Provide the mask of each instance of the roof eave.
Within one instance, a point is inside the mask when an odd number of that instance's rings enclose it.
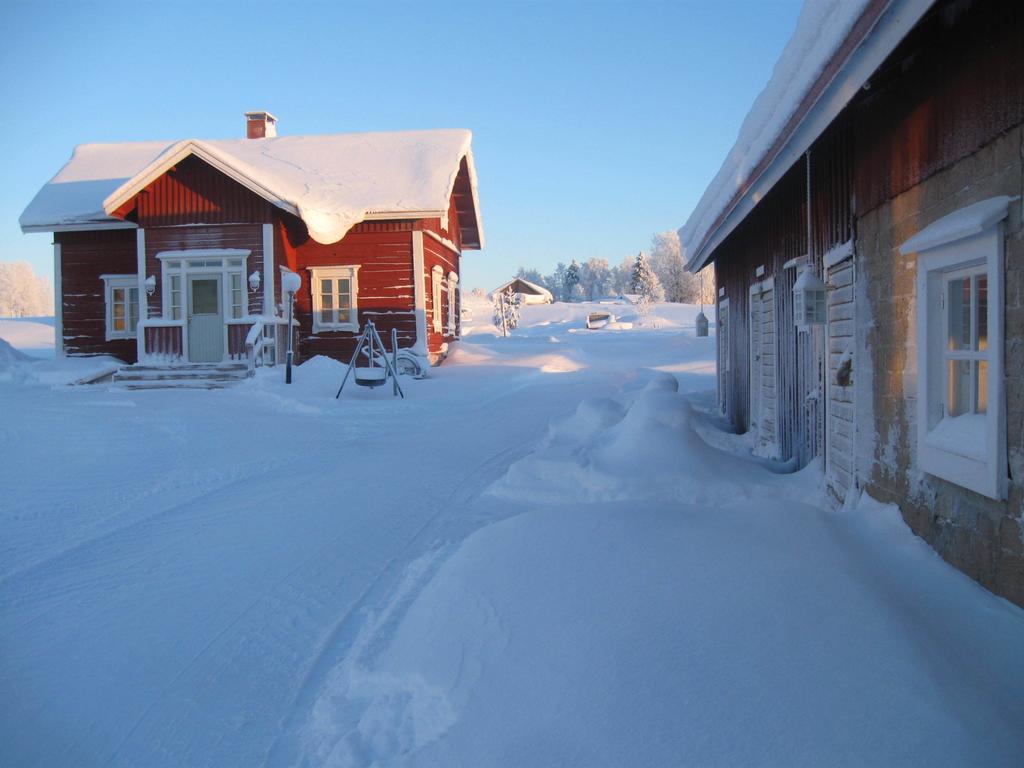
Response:
[[[688,271],[697,272],[713,260],[714,252],[826,129],[877,69],[933,4],[936,0],[891,0],[867,29],[841,66],[832,75],[819,96],[782,138],[775,154],[756,177],[751,179],[714,226],[707,232],[698,248],[687,264]]]
[[[95,230],[138,229],[138,224],[118,219],[107,221],[76,222],[57,224],[19,224],[22,233],[40,233]]]

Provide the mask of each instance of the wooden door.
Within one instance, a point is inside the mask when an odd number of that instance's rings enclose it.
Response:
[[[188,354],[190,362],[220,362],[224,356],[224,327],[221,279],[220,275],[190,275],[188,281]]]

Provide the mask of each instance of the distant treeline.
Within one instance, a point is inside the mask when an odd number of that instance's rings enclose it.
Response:
[[[605,259],[593,258],[581,263],[574,259],[568,265],[560,261],[552,273],[545,275],[535,269],[520,267],[516,276],[551,290],[556,300],[567,301],[598,300],[623,294],[637,293],[634,279],[637,255],[630,255],[614,267]],[[697,304],[702,300],[707,304],[713,303],[715,292],[713,271],[707,268],[698,275],[687,272],[682,260],[678,236],[675,230],[654,234],[647,261],[658,278],[667,301]]]

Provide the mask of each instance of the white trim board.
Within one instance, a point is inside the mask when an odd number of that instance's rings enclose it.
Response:
[[[138,224],[115,219],[108,222],[88,222],[57,225],[23,225],[19,227],[23,233],[84,231],[99,230],[128,229],[138,229]]]
[[[265,222],[262,226],[263,268],[263,300],[262,313],[267,316],[276,316],[276,308],[274,303],[275,287],[274,256],[274,244],[273,225]]]
[[[423,230],[426,234],[449,249],[457,255],[461,256],[461,252],[452,241],[437,234],[430,230]]]
[[[198,259],[210,257],[225,258],[246,258],[251,254],[251,250],[245,249],[205,248],[207,249],[176,250],[174,251],[164,251],[157,253],[155,257],[159,260],[172,259]]]
[[[412,232],[413,260],[414,300],[417,336],[413,350],[424,356],[429,356],[429,350],[427,329],[425,289],[425,264],[423,242],[423,231],[417,230]]]

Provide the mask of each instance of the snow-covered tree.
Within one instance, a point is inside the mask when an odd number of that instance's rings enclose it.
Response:
[[[632,292],[633,269],[636,257],[626,256],[619,265],[611,269],[611,283],[610,287],[613,294],[618,295],[624,294]]]
[[[666,300],[674,302],[689,303],[697,303],[700,296],[700,281],[697,276],[687,271],[682,256],[678,234],[674,229],[665,232],[657,233],[652,236],[650,265],[661,281],[665,291]]]
[[[27,262],[0,262],[0,317],[16,317],[49,316],[54,314],[53,291],[49,280],[36,274]]]
[[[567,294],[565,288],[565,277],[568,269],[564,263],[559,262],[552,274],[545,278],[546,282],[545,287],[552,291],[553,296],[558,300],[567,300]]]
[[[577,288],[580,283],[580,266],[574,258],[566,269],[564,277],[564,294],[567,300],[575,300],[579,298]]]
[[[653,303],[664,300],[664,290],[657,275],[651,267],[644,253],[640,252],[634,262],[632,284],[633,290],[639,297],[637,304],[639,313],[644,317],[648,314]]]
[[[716,300],[716,284],[713,265],[709,265],[696,274],[700,286],[698,298],[696,303],[701,303],[705,305],[714,305]]]
[[[502,330],[503,335],[507,335],[518,326],[521,296],[509,287],[505,292],[494,295],[494,312],[493,321],[495,326]]]
[[[592,258],[580,266],[580,285],[583,297],[590,300],[598,300],[607,296],[611,291],[612,274],[606,259]]]

